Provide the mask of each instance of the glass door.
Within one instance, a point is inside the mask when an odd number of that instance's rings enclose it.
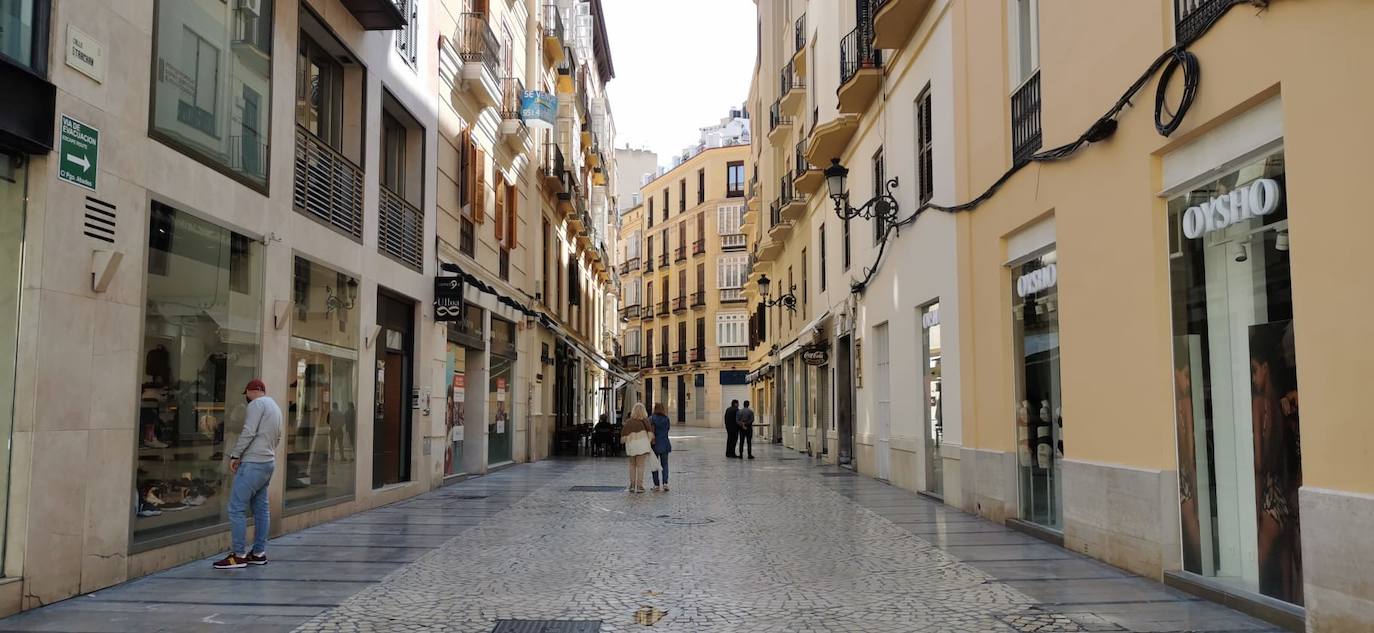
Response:
[[[939,320],[939,302],[927,306],[922,310],[923,390],[925,409],[924,440],[926,475],[926,492],[943,497],[943,461],[941,449],[943,437],[942,404],[942,364],[941,331]]]
[[[1057,293],[1057,255],[1052,250],[1012,267],[1013,295],[1014,368],[1016,373],[1015,419],[1017,438],[1020,514],[1022,519],[1056,530],[1062,529],[1062,479],[1060,468],[1063,451],[1060,388],[1060,356]]]

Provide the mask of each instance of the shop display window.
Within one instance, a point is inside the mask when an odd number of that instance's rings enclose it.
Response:
[[[1249,160],[1220,178],[1204,182],[1168,200],[1175,389],[1184,570],[1214,578],[1291,603],[1303,604],[1298,491],[1302,483],[1297,385],[1284,158],[1280,149]]]
[[[0,542],[3,542],[10,461],[9,441],[13,430],[13,420],[18,334],[19,305],[24,226],[27,167],[23,156],[0,152],[0,436],[5,442],[5,448],[0,449]]]
[[[490,357],[491,368],[490,375],[488,438],[488,464],[496,464],[512,460],[512,443],[514,412],[513,373],[515,362],[516,327],[514,323],[492,316],[491,321],[492,334],[491,345],[493,352]]]
[[[301,257],[295,257],[294,296],[285,427],[286,462],[284,506],[287,510],[352,499],[356,478],[357,379],[359,320],[358,298],[359,284],[357,279]]]
[[[226,438],[232,442],[242,430],[246,408],[242,386],[260,374],[260,326],[262,319],[262,246],[258,241],[154,201],[150,219],[144,332],[138,414],[138,454],[133,504],[135,541],[143,542],[184,535],[196,529],[218,527],[226,521],[228,466]]]
[[[922,343],[923,390],[925,410],[924,441],[926,468],[926,491],[943,496],[943,460],[941,450],[943,439],[942,396],[942,362],[941,329],[939,318],[939,302],[926,305],[921,311]]]
[[[156,5],[153,70],[151,135],[244,182],[264,190],[267,186],[271,89],[273,0],[250,2],[227,2],[211,0],[159,0]],[[301,95],[300,100],[318,100],[318,95]]]
[[[1064,448],[1061,403],[1060,348],[1058,313],[1057,274],[1057,253],[1051,250],[1012,266],[1012,293],[1013,357],[1016,393],[1014,416],[1017,442],[1020,518],[1055,530],[1062,529],[1062,479],[1061,464]]]
[[[467,381],[466,364],[467,349],[451,339],[446,343],[446,407],[445,417],[446,441],[444,467],[444,474],[449,475],[464,473],[463,462],[463,450],[465,427],[466,379]],[[450,338],[455,329],[449,326]]]

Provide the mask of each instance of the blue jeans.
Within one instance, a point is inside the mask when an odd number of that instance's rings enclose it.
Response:
[[[274,462],[242,462],[233,478],[228,507],[232,545],[231,553],[242,555],[253,553],[265,553],[270,524],[268,490],[275,466]],[[255,530],[252,550],[245,549],[247,526],[246,512],[250,505],[253,513]]]
[[[655,453],[660,461],[662,484],[667,486],[669,470],[668,466],[669,460],[669,452],[663,452],[661,453]],[[656,471],[652,473],[654,483],[655,487],[660,485],[660,473]]]

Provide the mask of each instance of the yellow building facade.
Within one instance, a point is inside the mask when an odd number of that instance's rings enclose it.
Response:
[[[749,363],[755,396],[769,404],[782,443],[1022,529],[1126,569],[1233,604],[1284,625],[1316,631],[1353,631],[1374,628],[1367,527],[1374,518],[1370,431],[1361,425],[1358,377],[1368,375],[1371,341],[1359,323],[1374,297],[1350,270],[1360,233],[1374,222],[1348,209],[1373,131],[1355,111],[1368,91],[1355,70],[1372,57],[1361,37],[1374,19],[1374,7],[1358,2],[1170,2],[1108,3],[893,0],[847,4],[759,1],[762,41],[750,107],[774,114],[756,121],[757,196],[750,196],[751,280],[769,276],[771,302],[787,292],[787,269],[819,271],[797,285],[797,312],[771,306]],[[822,172],[835,159],[848,170],[846,205],[831,200]],[[798,218],[789,216],[788,177],[811,188]],[[787,356],[807,349],[826,351],[828,376]],[[886,215],[863,202],[890,194],[897,211]]]
[[[749,315],[744,293],[748,262],[743,224],[750,146],[736,145],[702,150],[641,186],[639,205],[621,215],[621,265],[622,366],[641,370],[639,394],[646,406],[663,403],[674,423],[701,426],[723,427],[723,413],[732,399],[747,400],[745,384]]]

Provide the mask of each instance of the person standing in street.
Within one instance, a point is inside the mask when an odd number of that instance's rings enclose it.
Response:
[[[266,386],[260,379],[252,379],[246,386],[243,394],[248,402],[244,428],[230,454],[229,467],[233,477],[228,506],[228,512],[231,529],[231,549],[227,556],[213,564],[214,569],[232,569],[245,568],[248,564],[263,565],[267,563],[266,546],[270,525],[268,488],[275,468],[275,451],[280,439],[282,428],[282,412],[276,402],[266,395]],[[254,540],[251,550],[246,545],[247,523],[246,510],[252,508],[254,520]]]
[[[746,446],[748,459],[754,459],[752,452],[752,448],[753,426],[755,417],[749,401],[744,401],[743,406],[739,411],[737,415],[737,424],[739,428],[739,436],[737,452],[737,456],[742,456],[746,451]]]
[[[653,452],[659,461],[660,469],[651,471],[655,491],[668,492],[669,460],[669,454],[672,450],[669,438],[669,433],[671,422],[665,411],[664,405],[660,402],[655,404],[653,414],[650,419],[653,429]],[[660,471],[661,469],[661,485],[660,482]]]
[[[732,400],[729,408],[725,411],[724,418],[724,423],[727,433],[726,458],[739,458],[736,450],[739,432],[738,419],[737,421],[739,400]]]
[[[630,416],[621,429],[621,438],[626,454],[629,458],[629,483],[627,493],[645,493],[643,482],[644,470],[654,443],[654,433],[653,426],[650,422],[643,403],[635,403]]]

